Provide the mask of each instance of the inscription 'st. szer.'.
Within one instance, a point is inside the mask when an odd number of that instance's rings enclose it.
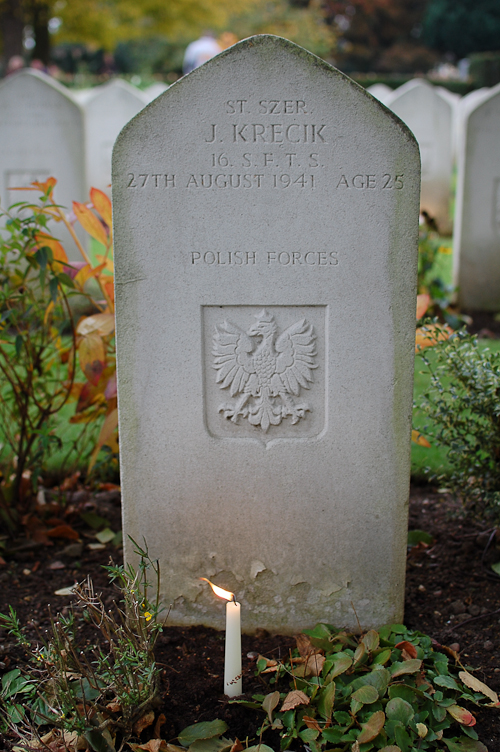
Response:
[[[304,318],[286,329],[281,335],[277,336],[277,327],[273,316],[264,309],[254,317],[258,321],[245,332],[236,325],[226,320],[216,326],[213,341],[213,367],[217,372],[216,381],[222,389],[228,388],[231,396],[237,398],[235,402],[221,404],[218,411],[237,425],[240,415],[248,420],[250,424],[261,427],[265,433],[271,425],[278,425],[290,415],[294,425],[311,409],[307,402],[295,402],[293,396],[299,397],[301,387],[308,389],[313,380],[312,369],[318,368],[313,359],[316,355],[314,329]],[[255,338],[262,339],[255,347]]]

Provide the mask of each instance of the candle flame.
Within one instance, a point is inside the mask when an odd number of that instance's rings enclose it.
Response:
[[[213,591],[217,596],[229,601],[235,601],[235,595],[231,592],[223,589],[217,586],[210,581],[206,578],[203,577],[199,579],[207,582],[211,587]]]

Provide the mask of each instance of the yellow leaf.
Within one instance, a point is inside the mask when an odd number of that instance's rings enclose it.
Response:
[[[494,705],[499,705],[499,698],[497,693],[485,684],[466,671],[459,672],[459,677],[463,684],[477,692],[479,692],[491,699]]]
[[[74,284],[79,287],[83,290],[85,284],[90,278],[98,276],[104,265],[102,264],[94,268],[87,264],[80,269],[74,278]]]
[[[114,315],[110,313],[100,313],[81,319],[77,327],[77,333],[84,336],[95,332],[102,336],[106,336],[112,333],[115,327],[115,322]]]
[[[41,182],[37,181],[32,182],[29,187],[14,187],[8,189],[10,190],[38,190],[47,193],[51,194],[53,189],[57,182],[57,180],[53,177],[49,177],[45,182]]]
[[[105,193],[100,190],[95,188],[91,188],[90,193],[90,198],[94,207],[101,216],[111,232],[112,224],[112,207],[110,199]]]
[[[51,236],[43,233],[36,233],[35,236],[36,241],[39,247],[46,246],[50,248],[52,252],[54,261],[57,261],[63,264],[67,264],[68,260],[67,255],[61,243]]]
[[[421,319],[429,307],[431,300],[430,295],[425,293],[417,295],[417,301],[416,318],[417,320]]]
[[[78,348],[79,362],[82,370],[88,380],[94,385],[98,382],[105,365],[105,348],[102,338],[95,332],[81,338]]]
[[[431,447],[431,445],[425,437],[416,430],[414,428],[412,431],[411,438],[412,442],[416,443],[418,445],[423,446],[429,448]]]
[[[310,699],[305,693],[300,690],[294,690],[289,692],[285,699],[281,708],[281,712],[293,709],[300,705],[307,705],[310,703]]]
[[[47,307],[44,316],[44,325],[47,325],[47,322],[55,306],[53,301],[50,301],[50,302]]]
[[[432,324],[417,328],[416,333],[416,338],[415,351],[418,352],[423,348],[436,345],[439,342],[445,341],[453,334],[453,330],[447,325],[441,326]]]
[[[96,254],[96,258],[100,263],[104,265],[104,270],[110,272],[114,275],[114,264],[112,259],[108,257],[98,254]]]
[[[116,407],[106,418],[101,429],[96,446],[93,451],[89,462],[88,471],[90,473],[97,459],[100,450],[111,438],[118,425],[118,411]]]
[[[77,218],[84,229],[89,235],[105,246],[108,244],[108,238],[105,230],[102,224],[93,212],[86,205],[79,202],[73,201],[73,210]]]

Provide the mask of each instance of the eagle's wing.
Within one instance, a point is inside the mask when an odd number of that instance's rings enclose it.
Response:
[[[223,388],[230,387],[231,397],[243,391],[251,374],[255,373],[252,356],[253,344],[250,337],[236,325],[224,319],[222,324],[216,325],[213,340],[212,354],[214,357],[213,366],[217,371],[216,382]]]
[[[275,348],[278,353],[276,366],[275,379],[278,375],[286,391],[297,396],[300,391],[300,387],[309,388],[309,382],[313,382],[312,369],[318,368],[313,359],[316,354],[314,339],[315,340],[314,328],[303,318],[285,330],[276,340]]]

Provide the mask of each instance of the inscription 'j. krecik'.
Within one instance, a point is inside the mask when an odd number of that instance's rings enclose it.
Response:
[[[237,424],[240,415],[253,425],[261,427],[265,433],[271,425],[278,425],[290,415],[292,424],[296,424],[311,409],[307,403],[293,400],[300,395],[301,387],[307,389],[313,381],[312,370],[318,367],[313,360],[316,354],[314,329],[305,319],[301,319],[278,335],[278,328],[273,316],[264,309],[254,317],[258,320],[245,332],[236,325],[226,320],[216,325],[213,341],[213,367],[217,372],[216,381],[222,389],[229,389],[230,396],[236,398],[234,402],[222,403],[219,408],[226,418]]]

